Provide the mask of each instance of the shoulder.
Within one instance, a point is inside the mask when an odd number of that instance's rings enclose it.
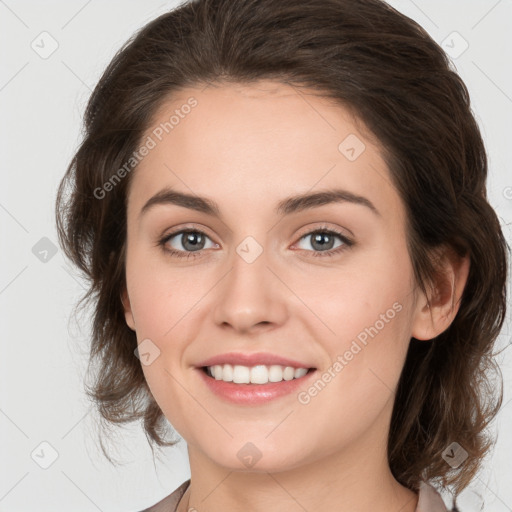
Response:
[[[141,512],[175,512],[178,504],[181,498],[190,484],[190,478],[169,495],[162,500]]]
[[[449,512],[441,496],[437,490],[430,484],[428,482],[422,481],[420,484],[418,502],[417,507],[415,512]]]

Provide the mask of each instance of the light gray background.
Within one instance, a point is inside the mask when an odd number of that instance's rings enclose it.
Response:
[[[131,0],[101,2],[97,0],[49,1],[45,2],[0,0],[0,43],[3,50],[0,64],[1,154],[0,218],[2,249],[0,253],[1,371],[0,402],[0,512],[43,511],[137,511],[159,500],[190,476],[185,442],[167,451],[167,463],[153,465],[151,452],[139,425],[119,431],[119,452],[114,452],[126,462],[115,469],[103,458],[96,442],[96,417],[84,397],[82,383],[86,366],[88,325],[77,326],[70,318],[72,307],[84,291],[79,277],[58,249],[55,255],[43,252],[57,243],[53,212],[57,186],[79,142],[82,113],[90,92],[118,48],[141,26],[178,4],[174,2]],[[512,128],[512,88],[511,57],[512,1],[393,0],[389,3],[417,21],[453,55],[454,64],[470,90],[473,106],[487,145],[490,160],[489,197],[503,224],[507,237],[511,241],[512,197]],[[499,341],[505,386],[504,405],[492,430],[500,434],[494,452],[460,502],[463,512],[482,510],[497,512],[512,511],[512,472],[510,461],[512,450],[512,330],[508,319]],[[48,56],[53,44],[59,47]]]

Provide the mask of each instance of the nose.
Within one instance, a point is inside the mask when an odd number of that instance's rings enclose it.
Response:
[[[251,263],[235,251],[232,256],[230,270],[215,289],[214,312],[214,320],[217,325],[224,329],[230,328],[238,333],[250,333],[254,331],[270,330],[284,324],[288,316],[287,299],[290,292],[277,276],[279,272],[274,268],[270,268],[271,264],[267,252],[265,250]]]

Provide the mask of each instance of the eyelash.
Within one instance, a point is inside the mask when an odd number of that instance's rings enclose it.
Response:
[[[336,235],[344,243],[340,247],[326,251],[306,251],[311,252],[313,257],[331,257],[337,255],[353,246],[355,243],[340,232],[334,229],[321,227],[303,234],[299,239],[299,241],[308,236],[319,233],[332,235]],[[165,247],[168,241],[172,238],[177,235],[188,233],[198,233],[207,237],[209,235],[198,229],[183,229],[166,235],[158,241],[158,245],[161,246],[165,253],[172,257],[193,259],[201,255],[205,249],[197,251],[180,251],[173,249],[169,249]]]

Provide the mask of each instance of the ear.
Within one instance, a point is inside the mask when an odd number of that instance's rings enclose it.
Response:
[[[411,335],[415,338],[421,340],[431,340],[446,330],[452,323],[460,307],[460,302],[468,277],[470,265],[469,255],[459,256],[454,249],[445,247],[440,257],[438,266],[439,270],[436,275],[427,296],[422,291],[416,303],[416,310],[413,322]]]
[[[130,302],[128,294],[126,287],[124,287],[121,296],[121,301],[123,305],[125,316],[126,322],[129,327],[135,332],[135,324]]]

